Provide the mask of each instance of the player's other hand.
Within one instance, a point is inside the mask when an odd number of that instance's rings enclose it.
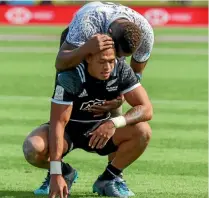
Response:
[[[114,44],[114,43],[111,37],[107,35],[101,34],[96,34],[94,35],[84,44],[86,48],[86,49],[90,54],[94,54],[106,49],[112,48]]]
[[[102,105],[92,105],[90,109],[88,110],[91,112],[93,112],[95,117],[98,117],[103,115],[104,113],[109,112],[112,110],[119,108],[123,103],[124,101],[124,96],[122,95],[120,96],[115,99],[109,101],[105,101]]]
[[[92,148],[102,149],[106,144],[110,138],[114,135],[116,129],[112,121],[108,121],[102,124],[94,131],[89,134],[91,137],[89,142],[89,146]]]
[[[49,198],[58,198],[56,197],[63,198],[67,198],[68,196],[68,188],[66,183],[63,177],[61,176],[63,175],[51,175],[50,180],[50,189]]]

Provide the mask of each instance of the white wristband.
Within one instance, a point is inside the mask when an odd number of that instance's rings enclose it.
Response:
[[[119,116],[117,117],[109,119],[114,123],[115,127],[116,128],[120,128],[126,126],[126,120],[124,116]]]
[[[53,174],[63,175],[62,174],[62,166],[60,161],[50,161],[50,175]]]

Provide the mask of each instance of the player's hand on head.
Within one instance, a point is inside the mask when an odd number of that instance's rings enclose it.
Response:
[[[56,197],[63,198],[67,198],[69,193],[68,190],[67,184],[66,183],[63,177],[61,176],[63,175],[51,175],[50,182],[50,189],[49,198],[58,198]]]
[[[103,34],[96,34],[94,35],[87,41],[85,45],[86,45],[86,49],[90,52],[88,53],[94,54],[106,49],[112,48],[114,44],[114,43],[111,37],[107,35]]]
[[[105,101],[104,104],[100,105],[92,105],[90,109],[89,110],[89,111],[94,113],[94,117],[102,116],[104,113],[109,112],[112,110],[119,108],[123,103],[124,101],[124,96],[122,96],[124,95],[120,96],[115,99],[109,101]]]
[[[107,143],[110,138],[114,135],[115,131],[116,130],[114,125],[112,121],[108,121],[102,124],[94,131],[88,134],[91,136],[89,143],[89,146],[92,148],[102,149]]]

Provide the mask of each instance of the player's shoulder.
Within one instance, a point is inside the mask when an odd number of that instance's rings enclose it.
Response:
[[[118,78],[122,80],[125,79],[129,78],[130,76],[130,79],[133,75],[134,77],[135,75],[132,68],[131,67],[126,61],[125,58],[123,59],[117,59],[117,74]]]
[[[116,65],[118,72],[120,72],[124,70],[130,69],[130,65],[127,64],[125,57],[123,58],[117,58],[116,61]]]
[[[83,64],[79,64],[76,68],[66,71],[60,72],[58,74],[57,80],[60,85],[68,92],[74,94],[80,93],[79,92],[82,87],[82,85],[85,81],[85,71],[84,73],[85,68]]]

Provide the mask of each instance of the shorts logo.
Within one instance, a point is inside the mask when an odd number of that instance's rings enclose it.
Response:
[[[64,93],[64,88],[62,86],[58,85],[57,84],[55,92],[54,99],[58,100],[63,101]]]
[[[96,105],[100,105],[101,106],[104,102],[106,100],[102,100],[96,99],[95,100],[91,100],[87,102],[83,102],[80,108],[80,110],[87,111],[92,107],[90,106]]]

